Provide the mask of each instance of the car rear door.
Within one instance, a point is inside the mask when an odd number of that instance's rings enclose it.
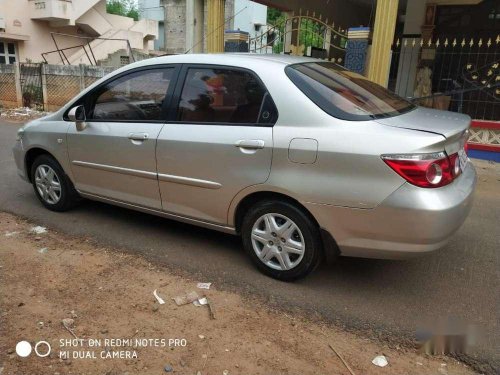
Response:
[[[174,102],[179,104],[170,114],[170,121],[164,126],[158,138],[157,151],[157,168],[163,209],[168,212],[205,221],[222,224],[227,223],[227,212],[231,201],[238,192],[248,186],[265,182],[270,174],[273,142],[272,127],[277,118],[277,112],[273,102],[261,80],[253,72],[235,67],[204,65],[184,65],[174,95]]]
[[[180,66],[155,66],[130,71],[112,79],[96,89],[84,98],[87,116],[87,127],[79,132],[75,126],[70,126],[68,134],[68,150],[75,186],[81,192],[149,208],[162,209],[157,177],[155,153],[157,138],[168,114],[168,104]]]

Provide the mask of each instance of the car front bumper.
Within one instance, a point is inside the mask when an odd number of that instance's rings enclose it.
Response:
[[[335,240],[342,255],[358,257],[398,259],[436,250],[444,246],[465,220],[472,206],[474,192],[477,178],[475,168],[469,161],[464,171],[453,183],[441,188],[431,189],[420,188],[408,183],[404,184],[374,209],[359,209],[307,203],[305,205],[315,217],[322,228],[330,233]]]
[[[17,140],[16,143],[13,148],[13,154],[17,169],[18,174],[23,180],[28,181],[28,176],[26,175],[25,166],[25,152],[23,146],[22,140]]]

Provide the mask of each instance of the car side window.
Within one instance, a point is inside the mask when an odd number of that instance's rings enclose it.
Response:
[[[91,110],[87,118],[96,120],[125,121],[155,121],[162,120],[163,106],[167,91],[174,73],[174,68],[158,68],[145,70],[136,71],[116,79],[100,88],[94,98],[94,102]]]
[[[246,71],[227,68],[189,68],[185,80],[180,99],[177,120],[182,122],[195,123],[201,122],[222,124],[226,123],[257,124],[274,124],[277,118],[277,112],[273,102],[266,89],[255,75]]]

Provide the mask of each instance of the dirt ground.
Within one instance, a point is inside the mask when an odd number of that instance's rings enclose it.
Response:
[[[420,355],[414,349],[394,348],[301,317],[270,310],[258,302],[235,294],[218,290],[215,284],[207,290],[197,288],[197,283],[210,280],[191,280],[177,276],[166,269],[156,267],[141,258],[102,246],[84,238],[71,238],[48,229],[47,233],[36,234],[31,231],[37,223],[29,223],[9,214],[0,213],[0,374],[160,374],[170,372],[181,374],[351,374],[329,345],[333,346],[355,374],[472,374],[472,370],[451,358]],[[26,358],[16,355],[16,343],[27,340],[33,348],[40,341],[49,342],[52,351],[48,357],[38,357],[34,351]],[[208,306],[176,305],[172,298],[193,291],[206,295],[216,319],[211,318]],[[390,363],[384,369],[371,364],[373,357],[384,354]],[[42,342],[38,347],[39,354],[46,355],[48,347]],[[159,304],[153,294],[154,289],[166,303]],[[60,359],[60,352],[69,354],[70,359]],[[66,322],[67,330],[62,319],[73,319]],[[70,329],[80,341],[74,340]]]

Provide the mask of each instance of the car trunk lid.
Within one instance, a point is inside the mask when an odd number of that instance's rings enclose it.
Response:
[[[445,147],[445,151],[449,154],[455,153],[464,146],[467,136],[467,132],[470,126],[471,120],[469,116],[457,113],[432,109],[422,107],[418,107],[414,110],[401,115],[387,118],[377,119],[378,123],[389,126],[433,133],[440,134],[446,138]]]
[[[376,121],[385,125],[435,133],[440,134],[447,138],[447,139],[463,132],[469,128],[471,120],[469,116],[457,113],[432,109],[422,107],[418,107],[414,110],[401,115],[387,118],[377,119]]]

